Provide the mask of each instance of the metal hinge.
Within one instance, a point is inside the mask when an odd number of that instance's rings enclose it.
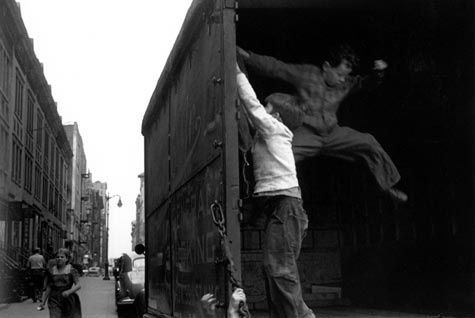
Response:
[[[234,0],[225,0],[224,6],[225,8],[229,8],[238,9],[238,1]]]
[[[212,76],[214,77],[212,78],[213,84],[221,84],[223,82],[222,78]]]
[[[223,143],[222,141],[214,140],[212,145],[214,146],[212,147],[216,148],[214,149],[221,148],[223,147]]]
[[[222,23],[223,19],[222,21],[222,15],[219,13],[213,13],[209,18],[209,22],[207,23],[216,23],[214,24]]]
[[[238,199],[237,201],[238,209],[239,209],[238,218],[239,222],[242,223],[244,218],[244,215],[242,211],[243,205],[243,201],[242,199]]]

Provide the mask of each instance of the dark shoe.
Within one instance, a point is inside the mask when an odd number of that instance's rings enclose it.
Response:
[[[398,203],[403,203],[407,202],[408,198],[408,195],[402,191],[394,188],[390,188],[387,192],[392,199]]]

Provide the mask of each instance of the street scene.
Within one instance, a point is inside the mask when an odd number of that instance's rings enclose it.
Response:
[[[475,317],[475,190],[475,25],[473,0],[143,0],[136,2],[125,0],[0,0],[0,317],[99,318],[332,318],[341,317],[462,318]]]

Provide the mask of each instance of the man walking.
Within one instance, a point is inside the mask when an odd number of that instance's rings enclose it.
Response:
[[[40,295],[43,290],[44,279],[44,275],[46,266],[46,262],[44,258],[40,253],[40,249],[38,247],[33,249],[33,254],[28,258],[27,265],[27,269],[29,272],[32,282],[32,290],[31,290],[33,302],[36,302],[38,295]]]

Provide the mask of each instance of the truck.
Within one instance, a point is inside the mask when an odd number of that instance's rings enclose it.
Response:
[[[252,157],[252,132],[237,96],[236,77],[237,46],[290,63],[320,64],[325,48],[336,42],[350,43],[360,55],[360,68],[353,71],[364,74],[376,59],[384,59],[389,65],[383,84],[375,90],[347,98],[339,111],[339,123],[375,135],[399,168],[402,178],[398,186],[409,194],[409,202],[398,205],[380,193],[362,163],[320,156],[306,160],[297,167],[304,205],[309,217],[309,227],[298,263],[304,298],[318,312],[338,307],[350,312],[354,308],[415,313],[469,315],[474,313],[474,239],[474,55],[473,0],[352,0],[193,0],[143,117],[146,239],[145,317],[200,317],[200,297],[211,292],[218,298],[218,316],[224,317],[231,289],[235,285],[243,287],[251,313],[265,312],[268,307],[261,266],[264,225],[257,216],[261,207],[253,198]],[[293,92],[288,84],[247,69],[249,78],[261,102],[270,92]]]

